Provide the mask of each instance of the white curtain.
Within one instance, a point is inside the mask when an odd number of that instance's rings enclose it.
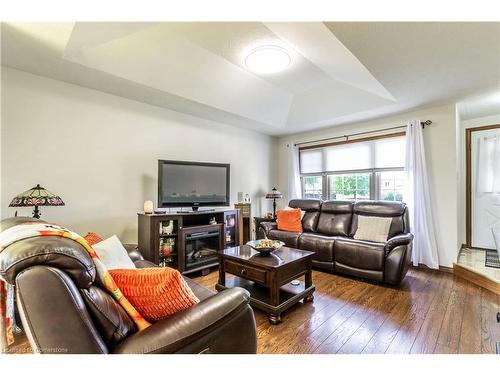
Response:
[[[489,193],[500,194],[500,136],[496,135],[495,136],[483,137],[479,138],[479,154],[477,180],[477,192],[482,193]]]
[[[292,142],[287,145],[288,149],[288,199],[300,199],[302,195],[301,188],[300,178],[299,163],[299,153],[298,146],[295,146]]]
[[[413,120],[407,125],[406,134],[406,150],[405,169],[407,180],[405,195],[404,200],[407,204],[409,209],[411,230],[414,235],[412,259],[414,265],[423,264],[434,269],[439,269],[439,262],[434,220],[431,199],[426,161],[422,127],[419,120]]]

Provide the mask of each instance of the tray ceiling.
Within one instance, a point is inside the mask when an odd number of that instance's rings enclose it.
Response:
[[[4,23],[2,29],[2,61],[4,65],[194,115],[275,135],[299,132],[395,112],[472,93],[489,87],[500,86],[499,24],[359,23],[261,23],[257,22],[233,23],[105,23],[83,22],[72,24],[36,24]],[[277,45],[289,51],[293,62],[285,71],[271,75],[257,75],[248,70],[244,63],[246,52],[263,43]]]

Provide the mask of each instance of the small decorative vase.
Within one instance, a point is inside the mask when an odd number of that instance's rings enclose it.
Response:
[[[164,246],[163,244],[162,250],[162,254],[165,256],[169,256],[172,250],[172,246],[170,245],[165,244]]]
[[[174,221],[170,220],[167,226],[163,226],[163,234],[172,234],[173,230],[173,222]]]

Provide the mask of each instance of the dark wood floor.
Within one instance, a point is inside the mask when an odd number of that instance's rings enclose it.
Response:
[[[395,288],[317,271],[313,275],[313,281],[316,286],[314,303],[300,303],[282,315],[282,324],[274,326],[269,323],[265,314],[255,310],[258,332],[258,353],[487,353],[495,353],[495,343],[500,340],[500,324],[496,322],[496,313],[500,311],[499,296],[489,291],[448,273],[411,268],[401,286]],[[218,274],[213,272],[208,275],[195,278],[199,283],[213,290]]]
[[[315,300],[311,303],[300,303],[282,315],[282,324],[274,326],[269,323],[265,314],[255,310],[258,332],[258,353],[489,353],[495,353],[495,343],[500,340],[500,324],[496,322],[496,315],[500,308],[500,296],[448,273],[417,269],[411,269],[401,285],[395,288],[317,271],[313,272],[313,281],[316,285]],[[194,279],[213,290],[218,276],[216,271]],[[13,353],[31,353],[25,337],[19,337],[15,345],[9,349]]]

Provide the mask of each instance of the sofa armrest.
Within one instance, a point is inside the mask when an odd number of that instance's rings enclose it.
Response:
[[[277,229],[277,223],[275,222],[261,222],[260,224],[262,228],[263,228],[266,235],[267,236],[271,230],[276,229]]]
[[[144,258],[139,250],[137,245],[131,244],[123,244],[123,245],[127,252],[129,257],[130,257],[133,262],[140,260],[144,260]]]
[[[194,353],[205,352],[234,353],[256,353],[256,336],[255,319],[252,310],[249,305],[249,293],[241,288],[231,288],[214,295],[187,309],[155,323],[149,327],[132,335],[115,348],[114,353],[133,354],[152,353],[152,354],[188,352]]]
[[[398,246],[403,245],[407,245],[411,243],[414,237],[415,236],[411,233],[406,233],[398,235],[397,235],[391,238],[386,242],[385,247],[386,253],[388,253],[393,249]]]
[[[138,260],[134,261],[134,265],[135,265],[137,269],[148,268],[157,267],[159,266],[154,263],[144,259],[142,260]]]

